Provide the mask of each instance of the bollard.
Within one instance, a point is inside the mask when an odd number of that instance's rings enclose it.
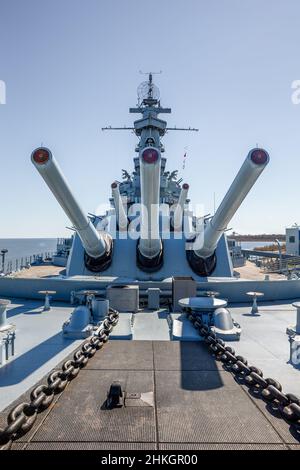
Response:
[[[45,311],[46,311],[50,310],[51,306],[50,308],[50,298],[48,293],[46,293],[45,296],[44,312]]]
[[[296,324],[294,325],[289,325],[286,330],[286,333],[291,337],[299,336],[300,334],[300,302],[295,302],[291,305],[294,307],[295,307],[297,312],[296,317]]]
[[[4,331],[10,328],[12,326],[7,323],[7,307],[10,303],[10,301],[5,299],[0,299],[0,332]]]
[[[105,299],[101,299],[94,296],[91,300],[91,307],[93,322],[96,324],[103,320],[106,315],[108,315],[109,311],[109,300]]]
[[[297,305],[296,304],[297,312],[297,317],[296,321],[295,330],[296,334],[300,335],[300,303],[296,303]]]

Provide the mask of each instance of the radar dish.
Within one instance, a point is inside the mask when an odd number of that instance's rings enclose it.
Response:
[[[143,81],[139,86],[137,90],[137,93],[139,102],[141,102],[145,99],[151,99],[158,100],[160,96],[160,92],[158,87],[151,82],[149,81]]]

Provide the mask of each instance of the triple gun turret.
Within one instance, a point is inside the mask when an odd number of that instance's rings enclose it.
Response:
[[[130,108],[130,113],[139,113],[143,116],[135,121],[132,129],[140,139],[135,151],[139,152],[138,165],[140,212],[140,233],[136,248],[136,263],[142,271],[159,271],[163,264],[164,250],[160,226],[160,204],[163,199],[161,185],[162,159],[161,154],[164,150],[161,140],[168,128],[166,121],[158,118],[159,113],[171,113],[170,108],[162,108],[158,99],[160,93],[152,81],[151,73],[148,82],[144,82],[139,86],[141,100],[136,108]],[[203,225],[201,230],[191,235],[190,229],[186,239],[186,256],[190,267],[198,276],[210,276],[215,270],[217,263],[217,246],[230,221],[269,161],[269,154],[264,149],[256,148],[250,151],[214,216]],[[84,260],[86,268],[93,272],[105,271],[111,264],[113,253],[113,240],[108,231],[98,230],[82,210],[71,191],[57,163],[49,149],[41,147],[33,151],[31,158],[34,165],[71,221],[79,236],[85,251]],[[183,221],[189,186],[184,183],[179,194],[180,184],[176,182],[178,191],[176,207],[170,219],[174,232],[183,231]],[[118,183],[114,182],[111,186],[118,230],[127,232],[129,225],[129,219],[124,207]],[[174,128],[171,130],[198,130],[192,129]]]

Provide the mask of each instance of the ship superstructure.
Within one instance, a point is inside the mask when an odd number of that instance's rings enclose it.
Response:
[[[85,215],[49,148],[39,147],[31,154],[31,160],[72,223],[74,234],[65,275],[40,278],[1,277],[0,322],[0,384],[3,392],[0,397],[0,449],[141,449],[171,451],[181,449],[275,449],[299,448],[300,405],[299,392],[300,302],[290,304],[285,301],[299,297],[300,280],[250,280],[234,278],[225,233],[228,224],[269,161],[269,154],[261,148],[251,149],[214,216],[197,217],[190,208],[188,196],[189,184],[177,178],[177,171],[168,171],[162,139],[168,129],[167,122],[159,118],[159,114],[169,114],[171,110],[160,105],[158,90],[151,75],[138,89],[138,105],[129,112],[141,115],[132,128],[138,138],[133,172],[123,171],[123,182],[112,181],[111,209],[105,214]]]
[[[232,267],[224,233],[228,224],[242,202],[269,161],[269,156],[265,150],[257,148],[251,150],[214,216],[198,218],[190,211],[188,195],[189,185],[181,179],[177,180],[177,171],[167,171],[165,153],[162,138],[168,130],[180,130],[167,127],[167,122],[159,117],[162,114],[169,114],[172,109],[162,107],[159,98],[159,89],[154,85],[151,72],[148,81],[142,83],[138,90],[139,104],[134,108],[130,108],[130,113],[141,114],[141,118],[134,121],[134,127],[125,129],[133,130],[139,140],[135,150],[139,156],[134,158],[134,171],[130,174],[127,170],[123,170],[123,182],[112,182],[112,209],[103,215],[87,217],[79,206],[50,150],[46,148],[38,148],[32,154],[32,161],[70,219],[76,232],[67,267],[67,276],[97,274],[101,276],[126,277],[139,280],[154,279],[161,280],[175,275],[194,276],[199,280],[210,276],[225,277],[232,277]],[[178,260],[178,265],[174,264],[175,253]],[[190,131],[197,130],[191,128],[179,129]],[[125,260],[127,268],[123,269]]]

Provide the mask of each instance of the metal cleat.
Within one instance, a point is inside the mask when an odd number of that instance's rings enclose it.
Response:
[[[109,409],[118,408],[123,407],[124,403],[124,395],[120,382],[114,381],[111,385],[108,394],[107,393],[106,408]]]

